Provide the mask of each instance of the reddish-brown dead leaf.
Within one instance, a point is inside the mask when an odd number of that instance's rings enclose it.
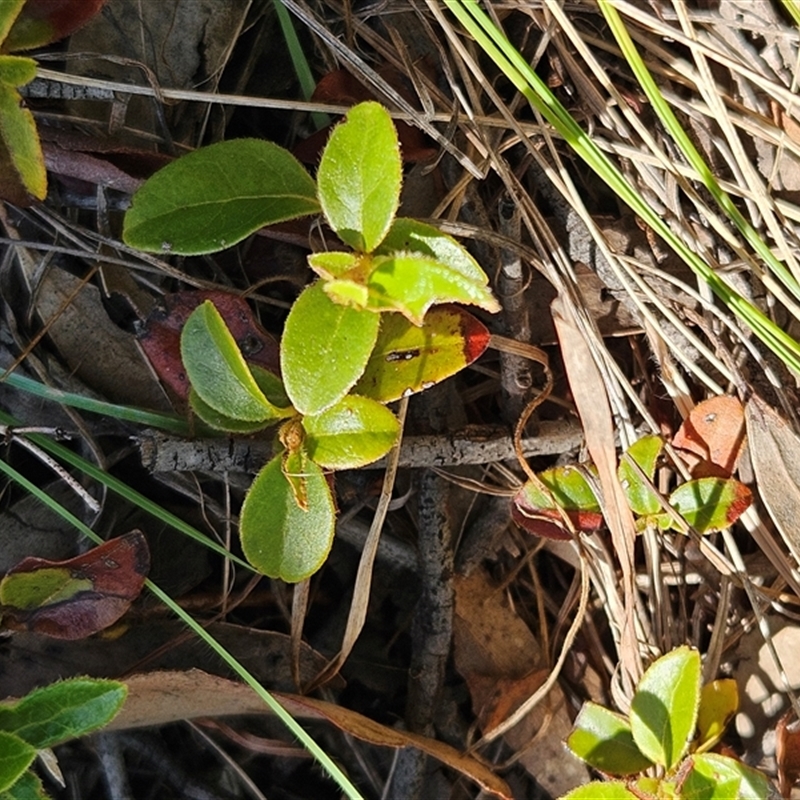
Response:
[[[74,582],[77,590],[71,595],[37,607],[17,608],[8,605],[2,607],[2,623],[10,629],[31,631],[56,638],[71,640],[84,638],[110,626],[124,614],[140,593],[150,566],[149,548],[142,532],[137,530],[113,539],[81,555],[64,561],[55,561],[29,556],[9,570],[4,581],[13,575],[32,574],[45,570],[63,570],[66,576]]]
[[[718,477],[729,478],[734,472],[744,439],[745,430],[744,407],[734,396],[717,396],[699,403],[684,421],[674,438],[672,443],[675,448],[680,450],[691,471],[693,477]]]
[[[196,307],[207,300],[211,300],[223,318],[247,361],[262,367],[275,374],[279,374],[279,347],[277,341],[260,326],[245,299],[235,294],[219,291],[193,290],[164,296],[164,308],[153,312],[143,324],[138,337],[140,345],[162,383],[167,386],[178,400],[185,403],[188,398],[189,385],[180,354],[180,334],[187,319]]]

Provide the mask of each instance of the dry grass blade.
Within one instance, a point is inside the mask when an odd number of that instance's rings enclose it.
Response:
[[[624,606],[624,618],[616,621],[620,631],[619,653],[623,669],[631,686],[637,682],[642,670],[634,619],[634,593],[635,589],[634,544],[636,532],[633,516],[617,476],[616,444],[611,410],[604,387],[603,379],[585,338],[575,323],[573,314],[560,297],[551,306],[569,384],[584,427],[589,452],[598,471],[603,494],[602,505],[621,569]]]

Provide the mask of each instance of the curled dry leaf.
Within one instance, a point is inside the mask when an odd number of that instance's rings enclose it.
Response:
[[[269,713],[267,706],[245,685],[194,669],[188,672],[158,672],[132,676],[127,679],[128,697],[125,706],[111,724],[110,729],[123,729],[137,726],[162,724],[169,721],[207,716],[253,713]],[[507,784],[482,763],[448,745],[418,734],[392,729],[358,713],[331,703],[291,694],[274,693],[285,709],[296,718],[325,720],[354,737],[377,745],[398,748],[413,746],[430,755],[474,781],[493,796],[510,800],[512,794]]]
[[[110,626],[122,616],[140,593],[150,566],[149,548],[142,532],[137,530],[113,539],[81,555],[61,562],[32,557],[26,558],[10,570],[0,582],[0,605],[3,626],[14,630],[30,631],[61,639],[82,639]]]
[[[675,448],[680,450],[694,477],[717,477],[728,478],[734,472],[744,439],[745,429],[744,408],[737,398],[729,396],[717,396],[699,403],[684,421],[674,438],[672,443]]]

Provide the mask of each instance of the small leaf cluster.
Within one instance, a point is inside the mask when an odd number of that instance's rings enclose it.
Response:
[[[762,800],[770,796],[770,783],[764,775],[734,759],[709,751],[719,742],[727,724],[738,708],[738,691],[735,681],[728,679],[714,681],[701,688],[701,661],[698,652],[683,646],[656,660],[643,675],[634,694],[627,717],[591,702],[584,705],[567,740],[570,750],[595,770],[614,779],[606,781],[593,781],[568,793],[561,800],[665,800],[670,797],[688,800]]]
[[[189,402],[196,416],[212,428],[246,435],[277,424],[278,455],[261,470],[247,494],[240,514],[240,537],[245,556],[263,574],[292,582],[306,578],[321,566],[332,544],[336,509],[329,479],[331,471],[361,467],[386,455],[399,437],[399,422],[385,404],[444,379],[477,358],[488,343],[488,333],[478,321],[446,304],[473,304],[493,313],[499,309],[483,270],[460,244],[426,223],[397,217],[402,183],[402,164],[396,131],[387,111],[377,103],[367,101],[352,108],[344,121],[335,127],[323,152],[315,182],[289,152],[271,143],[247,139],[215,144],[181,158],[154,175],[136,193],[122,233],[127,243],[146,250],[187,254],[201,254],[229,247],[263,226],[319,212],[345,248],[311,254],[307,262],[318,278],[297,297],[286,319],[280,347],[280,376],[247,362],[215,305],[207,300],[190,315],[181,333],[181,356],[191,387]]]
[[[85,735],[108,724],[120,709],[126,697],[127,687],[116,681],[76,678],[63,681],[35,690],[16,702],[0,704],[0,800],[46,800],[47,796],[38,777],[29,769],[39,752],[71,739]]]
[[[752,502],[751,492],[744,484],[732,478],[704,477],[691,480],[679,485],[667,498],[668,505],[677,512],[678,517],[665,511],[661,499],[653,487],[655,472],[664,447],[662,439],[655,435],[648,435],[635,442],[624,454],[618,468],[618,477],[632,511],[637,517],[637,526],[640,530],[652,525],[662,530],[683,530],[683,520],[701,535],[717,531],[732,525]],[[567,539],[571,534],[564,523],[562,514],[566,513],[575,530],[588,533],[598,530],[603,523],[600,505],[586,474],[595,475],[593,466],[582,470],[571,465],[546,470],[537,474],[538,481],[528,480],[515,496],[513,512],[515,520],[528,531],[548,538]]]

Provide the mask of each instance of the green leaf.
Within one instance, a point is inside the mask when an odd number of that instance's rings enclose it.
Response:
[[[36,756],[36,749],[19,737],[10,732],[0,731],[0,791],[7,791],[16,783],[31,765]]]
[[[413,324],[421,325],[426,312],[431,305],[452,302],[479,306],[493,313],[500,310],[500,306],[489,290],[483,283],[467,277],[461,272],[443,263],[423,255],[408,252],[374,257],[374,268],[367,283],[369,294],[368,308],[376,310],[395,310],[405,315]]]
[[[478,358],[489,345],[490,335],[486,327],[472,315],[457,306],[442,306],[428,311],[421,326],[414,325],[400,314],[383,314],[377,341],[363,374],[354,388],[355,393],[386,403],[423,390],[458,372]]]
[[[13,24],[25,3],[27,0],[4,0],[0,5],[0,44],[2,44],[8,35]]]
[[[131,207],[125,216],[123,238],[127,244],[145,251],[194,255],[214,252],[232,246],[264,226],[316,213],[319,209],[313,181],[300,163],[286,150],[271,142],[253,139],[239,139],[211,145],[184,156],[158,171],[135,193]]]
[[[719,679],[706,684],[702,689],[698,715],[697,728],[698,740],[697,751],[702,752],[709,750],[721,739],[726,727],[737,711],[739,703],[738,688],[736,681],[732,679]]]
[[[322,155],[317,175],[319,200],[327,221],[343,242],[361,252],[370,252],[380,244],[388,231],[398,207],[402,177],[402,165],[396,131],[388,112],[377,102],[366,102],[352,107],[345,120],[334,129]]]
[[[691,756],[693,768],[682,785],[680,797],[684,800],[762,800],[772,796],[771,784],[765,775],[731,758],[713,753]]]
[[[47,179],[45,166],[35,122],[32,113],[24,106],[21,96],[15,88],[32,80],[36,73],[36,62],[29,58],[16,56],[0,55],[0,193],[2,197],[18,204],[27,204],[29,195],[41,200],[45,198],[47,191]]]
[[[617,781],[602,782],[598,781],[593,781],[569,792],[561,797],[560,800],[637,800],[637,796],[627,789],[624,783]]]
[[[271,404],[259,387],[240,350],[223,319],[211,301],[207,300],[196,308],[188,318],[181,333],[181,357],[192,387],[198,396],[206,405],[224,416],[247,422],[266,422],[279,419],[284,414]]]
[[[564,509],[572,511],[600,512],[600,506],[590,485],[580,470],[570,465],[548,469],[536,475],[552,495],[552,499],[532,482],[526,490],[526,497],[533,507],[553,508],[553,500]],[[586,467],[593,471],[594,467]]]
[[[267,370],[254,364],[248,366],[257,384],[267,399],[274,406],[275,416],[267,421],[262,420],[251,422],[230,417],[215,410],[201,399],[194,388],[190,387],[189,398],[189,403],[192,410],[202,422],[212,428],[234,434],[245,435],[256,433],[277,422],[283,418],[292,416],[295,412],[285,394],[282,383],[278,377]]]
[[[38,777],[33,773],[29,771],[24,773],[14,785],[6,791],[0,792],[0,800],[49,800],[48,796],[44,791],[42,784]]]
[[[708,533],[721,530],[733,524],[752,502],[752,494],[746,486],[737,480],[708,477],[689,481],[681,485],[670,495],[669,503],[699,533]]]
[[[308,256],[308,264],[318,275],[326,280],[333,280],[342,278],[353,272],[364,260],[363,254],[351,252],[330,251],[314,253]],[[371,258],[367,260],[371,270]]]
[[[305,477],[308,502],[308,511],[298,508],[292,489],[282,471],[282,456],[277,456],[259,473],[249,490],[242,507],[240,518],[240,535],[243,551],[247,559],[258,571],[273,578],[280,578],[287,582],[298,582],[312,575],[324,562],[332,545],[335,523],[335,510],[330,488],[322,470],[309,460],[306,465]]]
[[[349,394],[330,408],[318,415],[304,417],[302,424],[307,434],[306,445],[309,455],[313,461],[323,467],[337,470],[358,468],[374,461],[386,454],[396,441],[400,430],[397,418],[383,405],[370,399]]]
[[[377,314],[358,310],[334,303],[326,294],[320,280],[303,291],[295,302],[286,321],[281,346],[281,371],[287,393],[295,408],[304,415],[319,414],[343,398],[361,376],[376,341],[380,320]]]
[[[253,434],[265,429],[269,424],[274,424],[277,420],[249,422],[224,415],[212,408],[199,397],[193,386],[189,391],[189,404],[192,411],[201,421],[212,429],[245,436]]]
[[[444,264],[463,275],[466,279],[483,286],[488,286],[489,279],[478,263],[459,242],[430,225],[408,218],[396,218],[387,235],[376,251],[376,255],[390,255],[396,252],[412,252]]]
[[[55,683],[33,691],[15,703],[0,706],[0,731],[12,731],[35,749],[47,748],[64,741],[82,736],[107,724],[121,708],[127,693],[127,686],[116,681],[76,678]]]
[[[586,702],[575,721],[573,729],[567,740],[567,744],[574,754],[596,769],[611,775],[626,776],[640,772],[651,766],[653,762],[640,752],[634,741],[629,723],[624,717],[592,702]]]
[[[673,768],[686,752],[695,729],[699,706],[701,661],[698,652],[685,646],[676,649],[655,661],[642,676],[631,703],[630,718],[634,740],[642,753],[652,761],[663,766],[668,770]]]
[[[663,441],[657,435],[647,435],[637,441],[626,451],[626,455],[641,467],[642,472],[649,478],[649,482],[644,480],[636,469],[624,458],[619,462],[618,476],[631,509],[636,515],[647,516],[659,513],[662,509],[658,496],[650,485],[654,478],[657,461],[663,448]]]

